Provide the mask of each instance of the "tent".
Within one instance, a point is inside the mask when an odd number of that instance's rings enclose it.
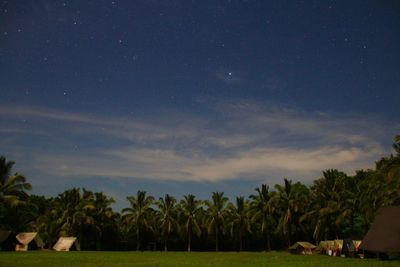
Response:
[[[11,251],[15,250],[15,247],[17,243],[18,245],[18,241],[12,231],[0,231],[0,250],[5,251]]]
[[[31,249],[43,248],[44,244],[42,240],[37,233],[38,232],[24,232],[17,235],[16,236],[17,241],[18,239],[18,244],[16,244],[15,250],[18,251],[27,251],[29,246],[30,250]]]
[[[301,242],[297,242],[293,245],[290,248],[289,246],[289,250],[291,253],[306,254],[311,255],[313,250],[317,247],[316,246],[308,242],[303,241]]]
[[[53,247],[54,250],[59,251],[70,251],[70,250],[73,245],[76,245],[73,247],[77,250],[80,250],[80,247],[77,241],[76,237],[60,237],[56,243]]]
[[[319,246],[318,244],[317,250],[319,250],[321,254],[326,254],[330,256],[339,256],[342,250],[343,246],[344,240],[340,240],[338,239],[336,240],[332,240],[320,241]]]
[[[0,244],[8,238],[11,233],[11,231],[1,230],[0,233]]]
[[[361,243],[361,240],[356,240],[347,239],[343,240],[343,245],[341,253],[343,254],[347,257],[355,257],[358,253],[359,247]]]
[[[400,206],[389,206],[387,207],[382,207],[378,210],[375,218],[373,222],[371,227],[362,241],[360,246],[360,250],[364,250],[368,252],[378,253],[395,252],[400,252]]]
[[[344,242],[345,241],[341,239],[337,239],[335,240],[334,241],[334,246],[337,251],[341,252],[343,247]]]
[[[355,247],[355,252],[358,253],[359,253],[360,249],[360,246],[362,242],[362,240],[353,240]]]
[[[317,250],[319,250],[321,254],[333,255],[332,254],[332,252],[335,248],[335,241],[333,240],[326,240],[324,241],[320,241],[319,246],[318,244]]]

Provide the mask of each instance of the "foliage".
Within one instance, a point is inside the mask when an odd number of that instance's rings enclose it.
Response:
[[[287,248],[293,241],[304,240],[315,242],[325,239],[346,238],[361,239],[369,228],[378,209],[383,206],[400,205],[400,170],[399,135],[393,146],[397,155],[389,155],[378,160],[374,169],[358,170],[355,175],[350,176],[336,169],[323,170],[321,177],[317,179],[310,186],[284,178],[283,184],[276,184],[273,191],[264,183],[249,197],[236,197],[235,202],[230,202],[223,192],[213,192],[210,200],[201,200],[192,195],[185,195],[180,201],[167,194],[157,201],[144,191],[137,191],[136,196],[127,196],[128,205],[120,214],[112,209],[113,199],[101,192],[94,192],[85,189],[73,188],[65,191],[53,198],[47,198],[43,196],[28,195],[31,186],[23,175],[18,173],[12,174],[13,163],[0,156],[0,228],[15,231],[37,231],[49,249],[60,236],[77,236],[83,250],[150,250],[159,249],[196,251],[223,250],[252,250],[256,251]]]

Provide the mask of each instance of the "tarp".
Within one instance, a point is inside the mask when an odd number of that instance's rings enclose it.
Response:
[[[400,252],[400,206],[389,206],[387,207],[381,207],[378,211],[371,227],[362,242],[359,249],[363,249],[367,251],[374,252]]]
[[[54,250],[59,251],[69,251],[72,246],[76,241],[76,237],[60,237],[57,242],[53,247]],[[76,249],[79,250],[79,245],[78,247],[76,243],[75,245]]]
[[[25,232],[21,233],[18,233],[20,234],[16,235],[17,240],[23,245],[25,246],[29,244],[37,235],[37,232]]]

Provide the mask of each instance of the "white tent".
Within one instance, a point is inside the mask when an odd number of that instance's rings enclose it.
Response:
[[[60,237],[57,242],[53,247],[54,250],[59,251],[69,251],[72,246],[72,245],[76,244],[75,245],[76,250],[80,250],[76,237]]]
[[[18,240],[19,244],[16,245],[16,251],[27,251],[29,243],[34,240],[38,243],[37,245],[39,248],[41,241],[36,233],[38,232],[23,232],[16,235],[16,239]]]

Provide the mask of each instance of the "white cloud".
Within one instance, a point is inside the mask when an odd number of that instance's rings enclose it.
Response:
[[[12,146],[17,146],[20,151],[24,151],[24,143],[29,143],[28,131],[47,133],[46,145],[30,144],[25,153],[30,154],[30,161],[22,163],[30,165],[32,169],[45,176],[60,177],[131,177],[154,180],[173,181],[220,181],[232,179],[259,179],[266,176],[303,178],[311,181],[322,169],[335,168],[351,173],[356,169],[372,167],[374,161],[387,152],[382,145],[382,138],[390,139],[394,134],[384,129],[389,129],[384,121],[356,116],[340,118],[318,112],[312,113],[296,110],[266,107],[254,101],[241,101],[234,103],[219,103],[207,111],[213,115],[206,117],[190,114],[182,114],[172,111],[164,111],[145,119],[104,116],[90,116],[86,114],[62,112],[29,107],[0,107],[0,115],[7,115],[7,123],[0,123],[3,128],[12,130],[16,136],[0,143],[10,150]],[[12,120],[19,116],[26,116],[36,123],[29,125],[29,131],[24,124],[13,123]],[[66,144],[76,144],[77,150],[66,150]],[[0,135],[7,135],[7,131],[0,131]]]
[[[270,175],[290,176],[301,177],[310,179],[309,176],[328,168],[337,168],[351,173],[356,169],[371,166],[373,158],[370,154],[376,155],[382,151],[378,148],[374,151],[368,151],[358,148],[323,147],[315,149],[300,150],[287,148],[275,149],[262,148],[240,152],[232,156],[221,156],[217,158],[212,158],[205,155],[193,154],[189,157],[179,155],[176,151],[151,149],[125,149],[107,152],[103,154],[80,156],[67,155],[51,156],[41,156],[37,158],[37,168],[44,172],[48,172],[53,175],[72,176],[79,176],[134,177],[153,180],[188,181],[217,181],[250,177],[261,178]]]

